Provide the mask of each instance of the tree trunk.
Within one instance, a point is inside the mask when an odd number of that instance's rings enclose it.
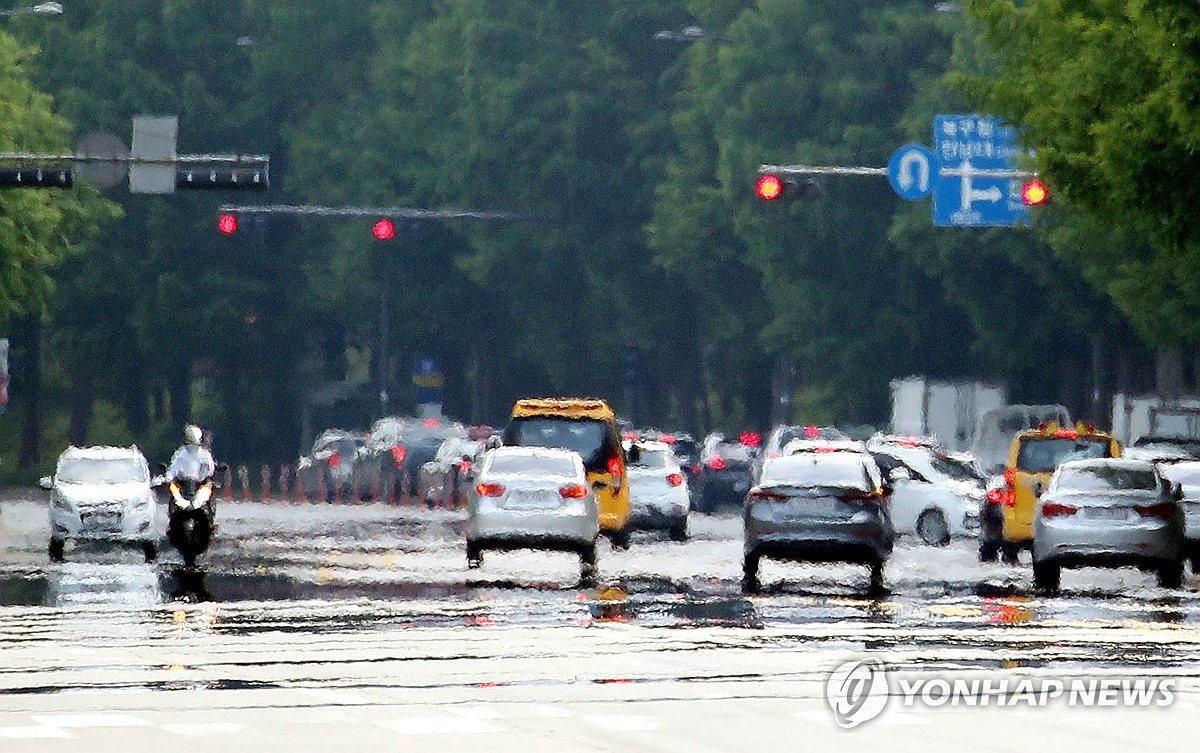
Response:
[[[1186,386],[1184,376],[1182,347],[1176,344],[1160,346],[1157,350],[1155,356],[1155,390],[1159,395],[1169,398],[1175,398],[1184,394]]]
[[[41,446],[41,423],[42,357],[41,350],[42,324],[38,315],[29,315],[21,318],[18,324],[22,337],[23,355],[18,367],[21,377],[22,393],[20,397],[25,403],[25,417],[22,430],[22,442],[18,464],[20,468],[32,468],[42,461]]]
[[[71,395],[71,410],[68,433],[68,439],[71,445],[78,446],[87,446],[89,431],[94,409],[94,381],[91,375],[82,375],[73,381]]]

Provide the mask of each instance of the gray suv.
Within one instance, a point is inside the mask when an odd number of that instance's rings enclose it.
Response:
[[[758,566],[763,557],[803,562],[848,562],[869,566],[871,591],[883,590],[884,566],[893,549],[894,532],[888,508],[889,497],[878,468],[869,454],[857,452],[813,452],[767,459],[757,483],[747,495],[744,512],[743,589],[751,593],[759,589]]]

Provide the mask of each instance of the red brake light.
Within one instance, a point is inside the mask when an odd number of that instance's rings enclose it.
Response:
[[[238,229],[238,220],[235,214],[226,213],[219,216],[218,221],[218,228],[219,232],[225,235],[232,235],[236,233]]]
[[[472,466],[471,461],[467,460],[462,460],[459,466],[460,473],[465,473],[469,472]]]
[[[495,483],[479,483],[475,488],[480,497],[498,497],[503,495],[505,490],[503,485]]]
[[[328,460],[328,464],[330,468],[337,468],[341,462],[341,458],[340,454],[336,453],[331,454]]]
[[[659,441],[663,442],[665,444],[672,445],[676,443],[676,439],[673,435],[665,434],[659,437]]]
[[[667,476],[668,484],[673,487],[678,487],[683,484],[684,478],[681,473],[672,473]]]
[[[571,484],[560,488],[560,495],[566,499],[582,499],[587,496],[588,490],[586,486],[578,484]]]
[[[1059,430],[1054,433],[1054,436],[1057,438],[1078,439],[1079,435],[1078,431],[1074,430]]]
[[[1015,488],[1016,484],[1016,469],[1010,468],[1005,470],[1004,477],[1005,483],[1011,488]]]
[[[782,501],[788,499],[787,495],[762,489],[754,489],[747,495],[746,503],[747,507],[760,502],[767,502]]]
[[[373,226],[372,231],[375,238],[381,241],[391,240],[395,238],[396,232],[394,223],[387,217],[376,222]]]
[[[1139,515],[1146,517],[1152,517],[1170,521],[1175,511],[1175,504],[1168,502],[1164,502],[1145,506],[1138,506],[1136,509]]]
[[[709,467],[714,470],[722,470],[726,469],[726,464],[721,456],[713,456],[708,462]]]
[[[992,504],[1001,504],[1004,502],[1005,494],[1005,490],[998,488],[987,491],[987,501]]]
[[[748,447],[758,447],[761,442],[761,435],[754,432],[743,432],[739,437],[741,444]]]
[[[393,457],[395,467],[400,468],[404,463],[407,453],[406,449],[402,446],[397,445],[390,450]]]
[[[1049,501],[1040,504],[1040,511],[1043,518],[1073,516],[1078,510],[1077,506],[1057,502]]]
[[[440,421],[436,418],[431,417],[424,419],[423,424],[424,427],[431,428],[437,427],[440,425]]]
[[[1003,504],[1009,507],[1015,506],[1016,498],[1015,490],[1011,489],[1005,489],[1003,496]]]
[[[614,476],[619,476],[622,472],[622,464],[619,457],[613,456],[608,460],[607,467],[608,473]]]
[[[812,439],[819,438],[820,434],[820,429],[816,426],[810,426],[812,425],[804,427],[804,433],[806,437]]]

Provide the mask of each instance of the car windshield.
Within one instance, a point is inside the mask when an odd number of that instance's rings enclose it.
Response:
[[[822,454],[806,454],[772,459],[767,462],[762,473],[761,486],[784,485],[815,487],[826,486],[869,490],[871,486],[863,460],[850,455]]]
[[[639,467],[656,468],[665,468],[668,464],[668,452],[663,450],[653,450],[641,448],[636,463],[631,462],[631,465],[635,465]]]
[[[1017,469],[1024,472],[1037,473],[1053,472],[1061,463],[1071,460],[1090,459],[1108,457],[1109,443],[1107,439],[1074,439],[1067,437],[1056,437],[1052,438],[1032,438],[1022,441],[1018,454]]]
[[[1158,489],[1158,479],[1151,468],[1136,468],[1113,466],[1087,466],[1075,468],[1062,468],[1056,486],[1059,491],[1084,491],[1139,490],[1152,491]]]
[[[615,441],[606,422],[590,419],[547,418],[536,417],[513,419],[505,431],[503,441],[506,446],[535,446],[567,449],[579,453],[588,469],[602,468],[609,457],[616,454]]]
[[[983,478],[971,464],[951,457],[934,455],[930,461],[932,467],[940,473],[954,480],[979,481]]]
[[[576,477],[576,467],[570,457],[559,455],[550,456],[530,454],[498,454],[493,456],[487,470],[491,474],[531,476],[555,476],[571,478]]]
[[[145,466],[135,458],[81,458],[62,462],[58,470],[57,481],[67,483],[88,483],[105,484],[148,481],[148,474]]]

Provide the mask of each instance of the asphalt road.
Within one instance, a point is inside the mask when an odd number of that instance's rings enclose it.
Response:
[[[45,503],[32,494],[0,501],[0,750],[138,751],[194,742],[209,750],[456,750],[469,746],[497,750],[713,751],[828,743],[848,748],[1027,750],[1179,750],[1195,728],[1200,651],[1200,594],[1190,574],[1183,589],[1158,589],[1152,575],[1131,571],[1067,571],[1060,596],[1035,594],[1029,568],[977,563],[970,541],[935,549],[905,542],[887,567],[888,594],[870,598],[865,568],[764,563],[762,594],[746,597],[740,590],[740,522],[735,518],[694,517],[692,540],[682,544],[641,536],[627,552],[602,548],[598,587],[580,588],[577,559],[563,554],[489,553],[481,570],[466,569],[459,513],[385,507],[231,503],[222,505],[218,540],[199,573],[186,572],[166,546],[159,564],[145,565],[136,549],[69,546],[65,564],[47,563]],[[882,715],[851,731],[838,728],[825,696],[825,681],[834,666],[871,656],[908,678],[1172,678],[1176,692],[1169,708],[904,707],[895,690]]]

